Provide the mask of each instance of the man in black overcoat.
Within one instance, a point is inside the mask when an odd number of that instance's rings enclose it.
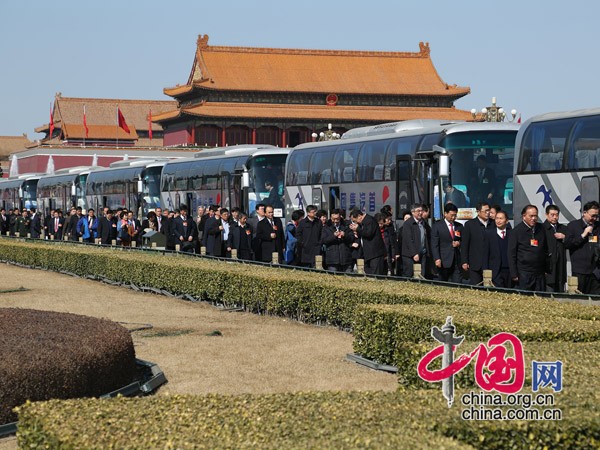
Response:
[[[444,219],[438,221],[433,224],[431,232],[431,247],[433,260],[435,265],[438,269],[438,276],[441,281],[449,281],[455,283],[460,283],[462,278],[460,252],[461,238],[463,226],[456,220],[458,209],[456,205],[449,203],[444,206]]]
[[[564,288],[567,280],[566,259],[566,250],[564,245],[564,241],[567,233],[567,226],[559,223],[560,215],[560,209],[555,205],[550,205],[546,207],[546,219],[543,225],[545,230],[548,243],[548,249],[550,257],[549,266],[549,273],[546,274],[546,286],[548,291],[553,292],[564,292]]]
[[[279,256],[278,260],[281,265],[283,258],[283,251],[285,247],[283,229],[281,219],[274,217],[274,211],[272,206],[268,205],[265,208],[265,218],[258,222],[256,237],[260,251],[261,261],[266,262],[271,262],[273,253],[277,252]]]
[[[486,230],[495,226],[489,219],[490,205],[484,201],[476,205],[477,217],[467,221],[464,226],[461,245],[461,251],[462,267],[464,271],[468,273],[469,281],[471,285],[478,285],[483,282],[484,251],[486,244]]]

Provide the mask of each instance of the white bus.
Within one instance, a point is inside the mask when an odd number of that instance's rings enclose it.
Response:
[[[43,213],[44,217],[52,210],[59,209],[66,213],[72,207],[81,207],[84,209],[88,209],[86,198],[86,181],[90,171],[102,169],[96,166],[84,166],[62,169],[51,175],[45,175],[40,178],[37,185],[37,201],[39,212]]]
[[[162,207],[170,209],[179,208],[181,204],[187,205],[191,214],[195,214],[198,206],[209,206],[213,204],[228,208],[238,207],[250,214],[254,213],[256,204],[265,201],[271,192],[266,189],[266,182],[270,182],[275,191],[270,198],[277,198],[273,205],[277,216],[283,218],[284,172],[286,160],[290,150],[267,145],[239,145],[198,152],[194,157],[171,162],[165,165],[162,174],[161,188],[162,194]]]
[[[518,213],[526,204],[532,204],[538,207],[541,217],[547,205],[557,205],[561,211],[561,221],[566,222],[580,218],[582,205],[592,200],[598,201],[600,196],[600,108],[559,113],[548,113],[531,118],[523,124],[517,136],[515,162],[515,209]]]
[[[465,220],[475,216],[475,206],[480,200],[499,205],[512,217],[513,166],[514,146],[519,125],[510,123],[448,122],[433,120],[415,120],[354,129],[347,132],[338,140],[302,144],[291,150],[286,168],[286,208],[288,216],[294,209],[302,209],[311,204],[327,211],[337,207],[348,211],[355,207],[371,214],[377,212],[386,204],[391,206],[396,220],[401,220],[400,212],[415,202],[431,205],[433,219],[442,218],[443,204],[450,201],[446,190],[457,189],[449,195],[460,196],[461,201],[454,201],[459,208],[459,219]],[[495,175],[477,180],[478,159]]]
[[[0,206],[6,210],[15,208],[24,209],[37,208],[37,184],[41,174],[23,174],[18,177],[0,180]]]
[[[147,213],[160,205],[160,182],[163,167],[168,159],[143,160],[139,159],[112,163],[109,168],[93,171],[88,175],[86,185],[86,194],[87,206],[99,211],[106,207],[115,210],[119,208],[126,208],[132,211],[140,219],[146,217]]]

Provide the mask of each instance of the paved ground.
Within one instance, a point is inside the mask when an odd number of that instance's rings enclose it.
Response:
[[[129,323],[128,328],[147,323],[155,328],[133,333],[137,357],[159,364],[170,382],[161,388],[158,395],[169,393],[259,393],[316,390],[391,390],[396,389],[396,376],[385,373],[377,372],[346,361],[345,355],[352,352],[352,335],[330,327],[317,327],[275,317],[269,317],[237,312],[225,312],[207,304],[190,302],[106,285],[97,282],[44,271],[25,269],[3,264],[0,268],[0,290],[23,286],[31,291],[0,294],[0,307],[17,307],[69,312]],[[14,440],[0,441],[0,450],[16,447]],[[217,330],[222,336],[210,336]]]

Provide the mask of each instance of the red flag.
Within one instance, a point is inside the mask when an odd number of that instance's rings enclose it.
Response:
[[[130,134],[130,130],[121,111],[120,110],[119,106],[117,110],[118,116],[118,126],[123,129],[123,130],[129,134]]]
[[[89,134],[89,130],[87,125],[86,116],[86,111],[85,106],[84,104],[83,113],[83,124],[85,131],[85,137],[88,138]]]
[[[152,114],[150,109],[149,111],[148,128],[148,132],[149,138],[151,141],[153,137],[152,130]]]
[[[519,117],[517,123],[520,124],[521,122],[521,114],[519,114]]]
[[[53,115],[52,104],[50,107],[50,113],[49,134],[49,138],[52,138],[53,132],[55,127],[54,126]]]

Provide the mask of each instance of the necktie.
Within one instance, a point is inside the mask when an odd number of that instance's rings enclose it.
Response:
[[[452,239],[454,239],[455,235],[453,225],[454,224],[450,222],[449,225],[450,234]]]
[[[502,230],[501,233],[501,238],[504,239],[505,239],[505,230]]]

